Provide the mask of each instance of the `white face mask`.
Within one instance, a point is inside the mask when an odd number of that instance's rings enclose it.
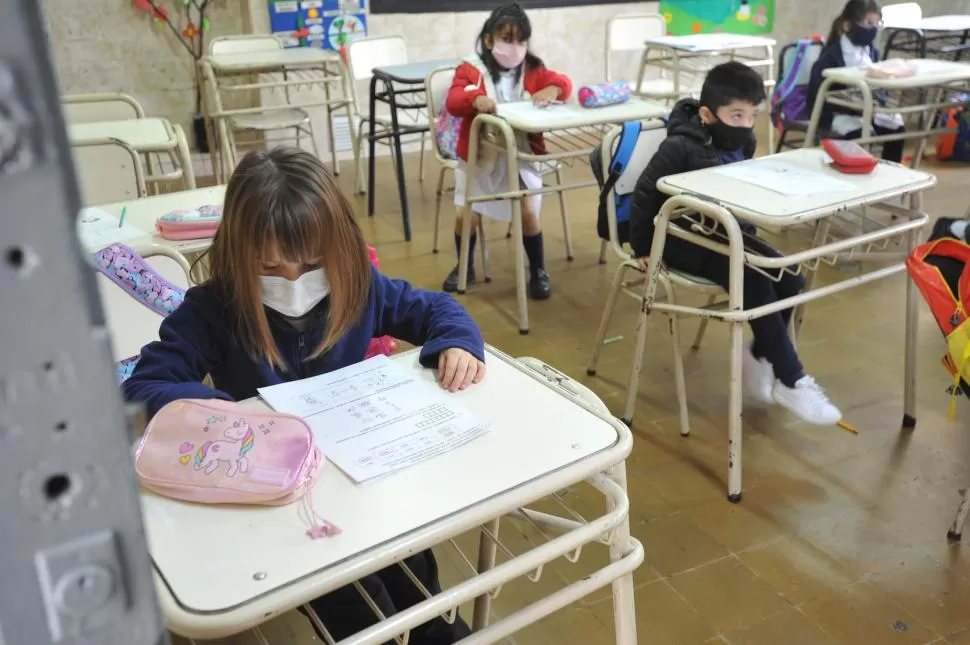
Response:
[[[275,276],[260,276],[260,282],[263,304],[288,317],[297,318],[304,316],[327,296],[330,291],[328,282],[322,268],[303,273],[296,281],[291,281],[283,277]]]

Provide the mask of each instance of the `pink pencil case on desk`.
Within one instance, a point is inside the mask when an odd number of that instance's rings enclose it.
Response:
[[[625,81],[583,86],[578,92],[579,104],[586,108],[594,108],[625,103],[630,100],[632,93],[630,85]]]
[[[222,206],[216,205],[208,205],[189,210],[176,210],[161,216],[156,221],[156,229],[163,238],[170,240],[182,240],[201,239],[214,237],[222,219]]]
[[[866,76],[873,78],[882,79],[905,78],[914,76],[917,71],[916,65],[909,61],[902,59],[889,59],[872,65],[866,68]]]

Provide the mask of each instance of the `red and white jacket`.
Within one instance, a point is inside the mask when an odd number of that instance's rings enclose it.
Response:
[[[447,96],[445,105],[449,113],[461,120],[460,133],[456,151],[462,160],[467,161],[471,126],[474,119],[478,112],[473,103],[480,96],[487,96],[487,94],[480,70],[470,62],[463,62],[456,70],[453,82]],[[533,95],[549,86],[556,86],[560,89],[558,100],[568,100],[572,90],[572,83],[567,76],[552,71],[543,66],[531,69],[526,65],[522,81],[523,89]],[[541,134],[528,135],[533,154],[546,154],[546,149]]]

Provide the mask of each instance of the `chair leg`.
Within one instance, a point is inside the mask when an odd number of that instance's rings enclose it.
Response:
[[[776,153],[781,152],[784,148],[787,138],[788,133],[788,129],[783,127],[780,134],[778,143],[776,149]]]
[[[649,314],[645,305],[645,300],[641,299],[641,307],[638,315],[637,330],[637,339],[633,357],[633,361],[624,410],[621,420],[629,426],[632,426],[638,392],[638,385],[642,368],[649,323]],[[658,280],[665,281],[664,276],[658,276]]]
[[[571,235],[566,206],[565,199],[563,191],[559,191],[558,196],[563,226],[566,251],[566,258],[568,262],[573,260],[572,244]],[[555,173],[557,182],[561,187],[562,183],[561,170],[557,168]]]
[[[436,254],[439,250],[440,219],[441,205],[443,194],[443,188],[445,176],[448,168],[442,165],[439,172],[436,190],[436,199],[434,219],[433,242],[433,247],[432,252]]]
[[[699,349],[709,321],[708,317],[702,317],[700,321],[696,336],[692,346],[693,351]],[[706,307],[709,307],[714,304],[717,298],[717,295],[711,295],[706,303]]]
[[[512,223],[510,222],[508,226],[506,237],[509,240],[512,236]]]
[[[598,261],[599,264],[606,264],[606,257],[608,249],[608,243],[606,240],[602,240],[601,243]]]
[[[487,239],[486,239],[484,227],[484,218],[480,217],[477,229],[479,242],[479,245],[482,258],[482,264],[484,280],[487,284],[491,282],[489,255]]]
[[[675,382],[679,412],[681,436],[689,436],[689,423],[685,377],[681,352],[679,327],[680,321],[678,316],[671,314],[668,318],[668,322],[674,357]],[[672,304],[676,304],[675,290],[668,280],[662,280],[661,285],[665,291],[667,301]]]
[[[314,155],[318,158],[320,157],[312,121],[308,120],[307,122],[306,129],[307,136],[310,142],[310,148]],[[336,176],[337,173],[337,168],[335,164],[332,170]]]
[[[356,142],[356,146],[359,152],[356,160],[357,194],[362,195],[366,194],[366,184],[364,174],[364,149],[361,145],[364,134],[364,128],[367,123],[366,119],[361,119],[358,124],[357,130],[355,138]]]
[[[601,354],[604,340],[613,316],[617,300],[622,288],[622,283],[627,272],[631,267],[625,264],[620,264],[616,270],[610,292],[600,323],[594,343],[592,355],[587,365],[587,374],[591,376],[595,376],[598,361]]]
[[[423,183],[424,179],[425,153],[426,137],[426,133],[421,133],[420,147],[419,170],[419,182]]]

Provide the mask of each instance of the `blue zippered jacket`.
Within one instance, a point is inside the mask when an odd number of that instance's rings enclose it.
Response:
[[[170,401],[186,398],[240,400],[256,396],[259,388],[327,373],[363,360],[371,339],[387,335],[421,347],[420,362],[426,367],[435,367],[440,352],[450,348],[464,349],[484,362],[484,342],[476,324],[464,308],[450,295],[413,288],[408,282],[388,278],[372,268],[372,282],[367,306],[357,323],[327,352],[313,360],[305,360],[321,340],[325,331],[329,302],[328,297],[310,312],[305,330],[300,331],[274,310],[265,308],[272,335],[288,369],[277,371],[266,362],[255,362],[232,336],[232,314],[220,291],[208,284],[188,289],[183,303],[161,323],[158,340],[144,347],[134,372],[122,385],[125,400],[145,403],[150,417]],[[201,383],[207,374],[211,375],[215,390]]]

